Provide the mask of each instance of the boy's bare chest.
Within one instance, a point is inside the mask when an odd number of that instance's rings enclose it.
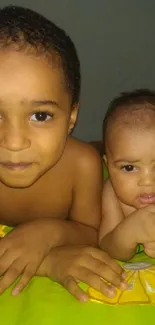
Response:
[[[46,218],[51,217],[64,219],[68,217],[72,202],[72,189],[71,182],[68,182],[65,178],[63,179],[59,178],[45,184],[40,182],[40,186],[35,186],[31,188],[17,190],[7,189],[0,186],[0,224],[14,226],[21,223],[39,218]]]

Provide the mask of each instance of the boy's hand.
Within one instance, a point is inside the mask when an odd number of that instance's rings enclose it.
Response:
[[[78,286],[78,282],[83,282],[101,292],[105,295],[111,297],[115,296],[115,291],[114,286],[123,289],[121,290],[127,289],[127,285],[125,282],[126,273],[113,259],[108,256],[108,254],[96,248],[91,247],[75,246],[71,246],[69,247],[61,247],[53,248],[42,264],[37,272],[37,275],[42,276],[47,276],[52,279],[58,282],[62,285],[75,297],[79,300],[84,302],[89,299],[88,295],[82,291],[82,289]],[[103,279],[107,281],[110,284],[108,285]]]
[[[12,231],[5,236],[0,242],[0,276],[3,276],[0,280],[0,295],[21,275],[18,283],[13,290],[13,294],[16,295],[23,290],[30,280],[35,274],[40,265],[47,254],[49,253],[50,247],[46,238],[46,227],[44,228],[42,221],[39,220],[32,222],[18,226]]]

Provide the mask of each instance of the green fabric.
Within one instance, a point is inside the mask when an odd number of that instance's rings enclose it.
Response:
[[[5,293],[0,296],[0,324],[11,325],[63,325],[61,324],[70,325],[99,325],[103,324],[130,325],[146,325],[147,323],[150,325],[154,325],[154,321],[155,307],[150,305],[138,306],[139,305],[117,306],[103,305],[95,302],[81,303],[77,301],[62,287],[58,284],[46,278],[35,277],[21,295],[17,297],[10,296],[12,287],[8,289]],[[134,261],[155,261],[150,259],[142,252],[135,256]],[[86,290],[87,286],[83,284],[80,285]],[[12,229],[10,228],[6,228],[6,233]]]
[[[0,324],[11,325],[59,325],[63,324],[70,325],[95,325],[108,324],[125,325],[123,324],[132,325],[146,325],[147,323],[150,325],[154,325],[155,307],[150,305],[138,306],[139,305],[127,306],[109,306],[93,302],[89,302],[84,304],[80,303],[73,298],[64,288],[48,279],[44,278],[35,277],[31,282],[28,287],[19,297],[11,297],[11,289],[8,289],[4,294],[0,296]],[[142,253],[136,256],[135,260],[137,261],[144,260],[149,261],[151,260]]]
[[[30,283],[20,296],[16,297],[11,296],[11,290],[13,286],[0,296],[0,324],[11,325],[63,325],[61,324],[70,325],[101,325],[105,324],[128,325],[146,325],[147,323],[150,325],[154,325],[155,306],[149,305],[130,305],[118,306],[104,305],[96,302],[80,303],[67,292],[63,287],[47,278],[34,277]],[[148,258],[143,252],[139,252],[132,261],[150,261],[155,263],[155,260]],[[86,290],[87,286],[81,283],[81,287]],[[6,233],[12,229],[7,227],[4,232]]]
[[[108,172],[106,167],[104,163],[103,164],[103,170],[104,180],[108,178]]]

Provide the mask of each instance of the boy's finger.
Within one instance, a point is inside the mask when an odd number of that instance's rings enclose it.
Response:
[[[91,287],[95,289],[100,292],[109,297],[113,297],[115,295],[116,291],[115,289],[107,284],[106,283],[100,276],[96,274],[92,271],[85,268],[80,268],[80,271],[78,276],[79,280],[87,284]]]
[[[92,256],[104,263],[108,265],[111,268],[119,275],[120,275],[125,272],[121,266],[105,252],[101,250],[94,248],[92,250]]]
[[[0,258],[0,276],[2,276],[9,268],[13,263],[14,262],[16,258],[11,254],[9,250],[5,252],[4,253]]]
[[[67,289],[70,293],[72,295],[77,299],[82,302],[85,302],[89,300],[88,295],[82,291],[83,290],[79,287],[77,281],[72,277],[71,276],[67,277],[64,281],[63,286],[64,284],[65,289]]]
[[[34,275],[35,275],[36,271],[36,267],[35,270],[32,266],[28,265],[25,269],[19,281],[15,286],[12,291],[12,295],[15,296],[19,295],[27,285]]]
[[[0,281],[0,294],[2,294],[9,286],[13,284],[15,280],[19,277],[22,272],[24,268],[24,265],[19,264],[19,262],[15,261],[9,268],[3,276],[1,280]]]
[[[89,258],[87,256],[87,260],[85,264],[83,263],[84,268],[86,269],[89,275],[89,271],[91,272],[90,274],[96,274],[96,275],[99,279],[102,278],[113,285],[114,286],[120,288],[121,283],[124,282],[120,274],[118,274],[111,268],[106,264],[100,260],[95,258],[92,258],[90,255]],[[81,268],[77,270],[79,270],[81,276]],[[79,277],[77,276],[76,276],[77,278]],[[86,279],[87,281],[87,278]]]
[[[1,238],[0,243],[0,257],[4,255],[3,254],[7,251],[8,247],[7,243],[6,236],[3,238]]]

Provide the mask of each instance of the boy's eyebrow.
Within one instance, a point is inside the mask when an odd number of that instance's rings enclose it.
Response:
[[[58,108],[60,108],[59,104],[55,101],[51,100],[32,100],[28,102],[33,106],[37,107],[38,106],[47,106],[51,105],[49,106],[54,106]]]

